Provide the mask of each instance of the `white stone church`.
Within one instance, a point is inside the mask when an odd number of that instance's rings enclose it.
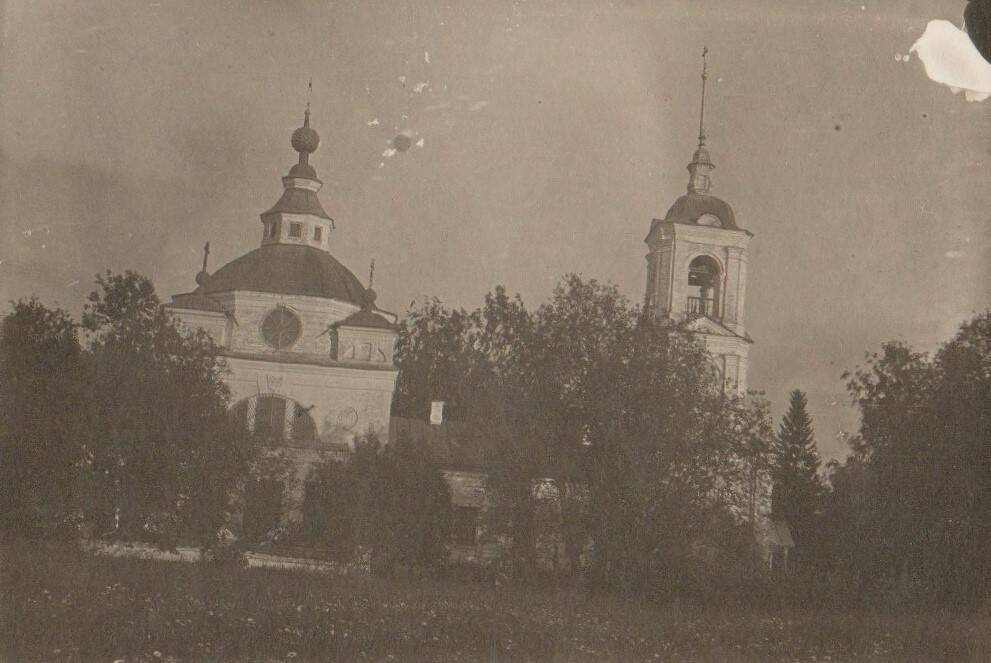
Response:
[[[252,503],[271,505],[255,527],[263,530],[291,517],[299,518],[304,482],[314,463],[328,455],[346,456],[355,435],[373,430],[385,442],[397,371],[393,363],[396,316],[376,308],[376,293],[330,254],[334,222],[321,205],[318,193],[322,184],[308,158],[319,146],[319,134],[311,128],[308,108],[302,126],[293,133],[291,142],[299,157],[282,181],[284,192],[272,208],[260,214],[259,247],[210,274],[206,270],[206,255],[194,292],[175,295],[169,308],[181,323],[206,330],[222,349],[228,365],[234,415],[272,447],[290,454],[296,468],[284,484],[259,488],[268,494],[248,495],[247,512],[257,511]]]
[[[307,477],[316,462],[329,457],[345,459],[356,435],[372,430],[386,443],[391,431],[412,429],[428,439],[452,489],[458,545],[469,548],[477,543],[478,512],[484,507],[484,476],[477,461],[464,461],[445,451],[463,431],[456,425],[397,420],[389,421],[397,370],[393,362],[396,315],[377,309],[375,292],[332,256],[330,249],[335,224],[317,197],[322,184],[308,158],[320,145],[307,108],[303,125],[293,133],[291,143],[299,158],[282,180],[283,193],[273,207],[260,215],[259,247],[209,274],[206,256],[194,291],[174,296],[169,310],[185,325],[205,329],[222,349],[228,363],[234,415],[271,446],[291,456],[293,469],[284,481],[252,489],[263,493],[247,495],[244,528],[258,534],[278,524],[299,519]],[[685,321],[704,340],[727,392],[745,393],[750,343],[744,321],[747,255],[751,233],[739,226],[730,205],[710,193],[713,165],[704,143],[704,72],[699,144],[689,168],[688,192],[676,200],[663,219],[653,219],[645,241],[648,247],[645,307],[657,318]]]

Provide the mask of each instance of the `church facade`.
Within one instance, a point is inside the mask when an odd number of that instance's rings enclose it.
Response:
[[[169,309],[181,324],[206,330],[221,349],[227,363],[233,415],[273,450],[289,458],[289,468],[284,479],[246,487],[245,531],[257,535],[299,516],[306,479],[313,465],[321,460],[346,457],[356,435],[374,431],[384,443],[388,435],[390,410],[397,372],[393,362],[396,316],[376,307],[376,294],[330,253],[335,222],[324,209],[318,196],[322,184],[308,158],[319,147],[319,134],[310,127],[308,108],[302,126],[293,133],[291,143],[299,158],[282,180],[283,193],[273,207],[259,215],[259,247],[208,274],[206,256],[194,291],[173,296]]]

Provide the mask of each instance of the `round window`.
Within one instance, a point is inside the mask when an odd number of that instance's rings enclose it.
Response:
[[[262,323],[262,334],[267,344],[277,350],[283,350],[292,346],[299,338],[301,331],[301,323],[298,317],[288,309],[280,307],[267,315]]]

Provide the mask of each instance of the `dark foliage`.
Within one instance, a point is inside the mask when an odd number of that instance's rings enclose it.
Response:
[[[50,311],[35,301],[18,303],[5,319],[2,350],[5,369],[0,377],[0,390],[6,411],[12,412],[3,434],[5,468],[18,488],[11,493],[13,514],[29,509],[47,515],[36,522],[48,530],[68,519],[94,528],[97,535],[150,540],[168,547],[182,538],[211,546],[226,519],[230,492],[246,469],[255,449],[227,417],[228,392],[221,376],[225,367],[206,333],[184,331],[173,322],[158,299],[149,280],[134,273],[100,275],[81,320],[88,342],[84,350],[76,339],[77,325],[61,310]]]
[[[397,348],[401,384],[428,387],[430,396],[416,398],[414,389],[398,391],[394,410],[425,417],[428,399],[448,399],[451,412],[468,424],[485,460],[490,498],[486,527],[489,536],[509,539],[514,564],[520,576],[533,571],[540,524],[535,482],[548,480],[558,488],[559,525],[570,568],[577,570],[583,549],[593,549],[591,576],[597,585],[629,592],[642,592],[651,576],[679,574],[681,561],[699,556],[702,549],[735,546],[737,537],[724,537],[706,524],[723,519],[752,523],[765,493],[770,437],[766,404],[744,402],[724,394],[703,348],[684,330],[646,320],[614,287],[570,275],[555,289],[551,301],[533,312],[498,287],[475,312],[451,311],[434,301],[410,313]],[[741,559],[753,559],[752,530],[747,547],[734,549]]]
[[[899,343],[888,343],[849,378],[849,389],[862,413],[861,433],[846,464],[832,468],[832,493],[826,514],[834,568],[851,590],[880,597],[893,590],[910,598],[956,608],[970,608],[985,602],[991,582],[991,313],[986,313],[962,325],[959,332],[931,358]]]
[[[390,574],[398,570],[435,571],[445,561],[451,514],[451,497],[442,473],[432,462],[428,450],[422,441],[401,438],[383,447],[373,433],[357,438],[351,463],[344,465],[329,463],[319,468],[310,481],[304,506],[304,523],[308,523],[309,541],[330,550],[344,560],[363,549],[369,552],[372,572]]]
[[[82,399],[81,389],[87,364],[78,340],[76,323],[62,309],[48,309],[35,299],[14,302],[12,311],[3,319],[0,334],[0,443],[0,523],[4,530],[38,534],[72,533],[78,524],[81,506],[79,472],[89,453],[82,438],[82,422],[77,415]]]

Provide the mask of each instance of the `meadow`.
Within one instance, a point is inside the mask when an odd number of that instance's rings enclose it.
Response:
[[[580,589],[418,578],[384,579],[360,575],[339,575],[89,556],[66,544],[2,544],[0,654],[9,661],[327,661],[888,661],[991,660],[991,614],[963,615],[920,611],[756,609],[730,605],[702,609],[670,602],[662,606],[589,595]]]

